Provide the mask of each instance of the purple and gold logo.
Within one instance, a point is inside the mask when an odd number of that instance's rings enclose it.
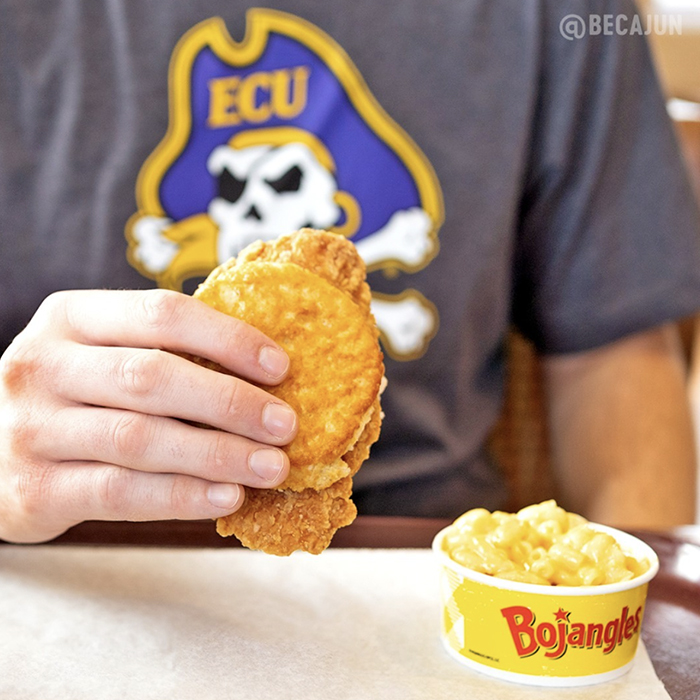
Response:
[[[240,43],[233,41],[221,19],[210,19],[194,27],[178,42],[171,60],[169,79],[169,127],[166,135],[142,167],[136,186],[137,210],[126,226],[129,263],[161,287],[181,290],[186,280],[203,276],[256,239],[268,240],[306,226],[337,231],[353,240],[370,271],[380,269],[391,275],[414,272],[427,266],[438,252],[438,231],[443,219],[442,192],[430,163],[406,133],[383,111],[346,53],[325,32],[297,17],[271,10],[255,9],[248,11],[246,36]],[[408,288],[398,295],[373,295],[372,307],[386,351],[397,359],[411,360],[423,354],[439,323],[434,305],[416,290]]]

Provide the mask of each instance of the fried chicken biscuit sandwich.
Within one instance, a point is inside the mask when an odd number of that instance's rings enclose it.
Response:
[[[218,310],[255,326],[285,349],[290,359],[290,371],[282,384],[265,390],[286,402],[296,411],[300,425],[295,439],[285,448],[291,465],[287,479],[275,489],[246,489],[246,503],[235,513],[217,520],[217,531],[224,536],[234,535],[247,547],[283,556],[297,550],[319,553],[327,547],[337,529],[353,522],[357,511],[351,499],[352,477],[369,455],[370,446],[378,439],[382,417],[379,397],[384,385],[384,368],[375,321],[370,311],[370,290],[365,280],[366,268],[351,241],[330,232],[306,229],[270,242],[256,242],[214,270],[196,291],[194,296]],[[224,372],[204,359],[196,361]]]

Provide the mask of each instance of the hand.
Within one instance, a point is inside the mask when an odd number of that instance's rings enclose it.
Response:
[[[18,542],[36,542],[51,539],[82,520],[146,520],[214,518],[234,512],[244,501],[243,485],[269,488],[285,480],[289,467],[287,455],[278,447],[292,441],[298,426],[293,409],[245,379],[267,385],[277,384],[287,375],[288,358],[279,346],[253,327],[229,317],[188,296],[162,290],[143,291],[63,291],[47,298],[24,331],[17,336],[0,360],[0,538]],[[185,353],[205,357],[235,373],[236,378],[200,366],[174,353]],[[209,425],[217,430],[201,428],[183,421]]]

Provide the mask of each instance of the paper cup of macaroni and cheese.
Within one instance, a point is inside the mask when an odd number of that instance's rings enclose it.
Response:
[[[449,654],[467,667],[500,679],[533,685],[580,686],[611,680],[630,670],[640,635],[648,584],[658,570],[658,557],[648,545],[627,533],[588,522],[559,508],[553,500],[510,514],[475,509],[466,513],[436,535],[432,546],[441,566],[442,640]]]

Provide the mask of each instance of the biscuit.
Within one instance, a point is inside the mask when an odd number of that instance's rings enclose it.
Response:
[[[302,229],[296,233],[280,237],[274,241],[266,242],[258,241],[248,246],[238,254],[237,260],[239,264],[255,261],[262,262],[291,262],[311,271],[325,279],[337,288],[349,294],[358,305],[369,313],[371,297],[371,292],[366,280],[366,271],[365,266],[354,245],[342,236],[312,229]]]
[[[219,310],[253,325],[284,348],[290,358],[290,368],[287,378],[279,386],[265,387],[268,392],[289,404],[299,416],[298,434],[286,449],[290,462],[290,474],[280,488],[298,491],[308,488],[323,489],[350,473],[342,457],[357,440],[379,391],[383,370],[376,329],[358,309],[351,297],[321,277],[293,263],[250,262],[222,266],[213,282],[204,282],[195,296]]]

